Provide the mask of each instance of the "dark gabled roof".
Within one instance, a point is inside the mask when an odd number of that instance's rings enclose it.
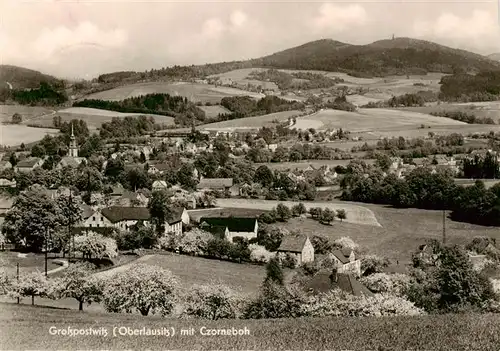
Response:
[[[150,216],[149,209],[144,207],[125,207],[113,206],[111,207],[105,208],[101,210],[102,215],[104,216],[113,223],[120,222],[126,220],[149,220]]]
[[[172,209],[170,214],[167,219],[167,222],[171,225],[180,222],[182,219],[182,214],[184,210],[184,208],[174,208],[176,209]]]
[[[312,290],[315,293],[324,293],[337,288],[356,296],[362,296],[360,295],[371,296],[375,295],[367,288],[362,284],[351,274],[337,273],[337,279],[335,282],[335,274],[326,270],[322,270],[314,275],[305,285],[305,289],[308,291]]]
[[[232,187],[233,185],[233,179],[231,178],[204,178],[199,181],[199,182],[197,186],[198,189],[209,188],[214,189],[218,189]]]
[[[98,234],[101,234],[105,236],[109,236],[116,232],[118,228],[112,227],[73,227],[72,230],[72,234],[79,235],[90,232],[94,232]]]
[[[212,227],[227,227],[230,232],[254,232],[255,226],[257,219],[253,218],[233,217],[202,217],[199,221],[200,225],[205,222],[208,225]]]
[[[133,163],[129,164],[125,164],[124,167],[124,171],[129,171],[135,169],[143,170],[144,169],[144,165],[136,163]]]
[[[89,206],[85,204],[83,204],[82,207],[82,218],[84,219],[88,219],[95,211]]]
[[[163,171],[167,170],[171,168],[169,164],[167,163],[159,163],[155,164],[150,164],[150,167],[154,166],[158,171]]]
[[[341,250],[336,250],[332,252],[333,255],[338,258],[341,262],[341,263],[345,264],[350,262],[349,257],[352,251],[353,250],[347,249],[343,249]]]
[[[307,238],[307,236],[299,236],[289,235],[291,236],[287,236],[283,237],[282,241],[277,251],[286,252],[301,253],[306,242]]]
[[[32,168],[35,164],[41,160],[40,158],[36,157],[31,157],[26,159],[25,159],[18,162],[16,166],[18,167],[25,168]]]
[[[123,186],[122,187],[120,183],[119,185],[113,186],[112,189],[112,193],[109,195],[114,196],[122,196],[125,192],[126,191]]]

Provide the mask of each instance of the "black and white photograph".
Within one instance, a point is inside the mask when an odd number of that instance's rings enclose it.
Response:
[[[271,1],[215,0],[0,0],[0,350],[261,350],[314,351],[500,351],[500,0]]]

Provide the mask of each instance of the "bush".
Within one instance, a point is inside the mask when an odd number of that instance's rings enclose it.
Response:
[[[387,258],[382,257],[375,255],[366,255],[361,260],[361,271],[363,276],[366,276],[377,273],[383,273],[385,268],[389,266],[390,262]]]
[[[190,288],[188,292],[184,297],[184,307],[182,315],[191,316],[211,320],[239,318],[241,314],[243,298],[237,292],[228,287],[221,284],[210,284],[208,285],[196,285]]]
[[[256,244],[251,244],[247,247],[250,251],[250,259],[252,262],[261,263],[266,263],[270,261],[275,255],[276,254],[269,251],[263,246]]]
[[[314,317],[339,316],[361,317],[376,316],[389,316],[404,315],[413,316],[425,314],[425,312],[417,307],[411,302],[403,298],[394,296],[387,294],[378,294],[372,297],[360,296],[355,296],[338,289],[327,293],[311,297],[306,305],[304,305],[304,314]]]
[[[293,208],[291,209],[292,213],[293,216],[297,217],[307,213],[307,210],[304,204],[302,203],[300,203],[291,207]]]
[[[345,249],[343,248],[354,250],[352,251],[356,251],[359,249],[359,245],[353,241],[350,237],[342,237],[334,241],[334,245],[341,249]]]
[[[394,274],[377,273],[361,278],[361,283],[362,283],[370,290],[375,293],[387,293],[395,296],[404,297],[408,288],[410,284],[411,280],[410,276],[403,274]]]

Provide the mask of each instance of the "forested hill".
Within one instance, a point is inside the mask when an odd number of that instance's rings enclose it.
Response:
[[[382,40],[366,45],[351,45],[332,40],[321,40],[312,42],[251,61],[254,66],[294,69],[338,71],[345,72],[357,76],[381,76],[395,74],[403,74],[433,72],[452,73],[456,71],[474,72],[488,70],[500,70],[500,63],[492,60],[487,57],[463,50],[455,49],[427,41],[408,38],[398,38],[390,40]]]
[[[61,86],[62,82],[54,77],[49,75],[44,74],[38,71],[16,66],[8,65],[0,65],[0,88],[15,89],[28,89],[38,88],[41,83],[46,83],[52,86]]]

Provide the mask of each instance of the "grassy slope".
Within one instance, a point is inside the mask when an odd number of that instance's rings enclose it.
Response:
[[[496,315],[476,315],[472,314],[411,317],[332,318],[265,320],[234,320],[228,321],[180,320],[164,319],[157,317],[143,317],[131,315],[87,313],[8,304],[2,304],[0,310],[0,329],[3,335],[0,341],[0,348],[9,350],[30,349],[52,350],[57,349],[159,349],[200,350],[216,349],[221,350],[233,349],[240,350],[281,350],[285,349],[302,350],[318,350],[322,349],[341,350],[497,350],[500,342],[500,317]],[[137,328],[175,328],[174,337],[156,336],[112,336],[113,326]],[[60,328],[106,328],[109,333],[107,337],[88,336],[51,336],[48,329],[53,326]],[[247,336],[200,336],[199,329],[203,326],[210,329],[217,328],[248,328],[251,333]],[[180,328],[195,328],[195,336],[180,336]]]
[[[0,86],[2,87],[7,86],[6,82],[10,83],[14,89],[33,88],[37,88],[41,82],[53,83],[57,81],[57,79],[51,76],[43,74],[41,72],[21,67],[9,65],[0,65]]]
[[[273,121],[276,120],[281,121],[279,122],[287,121],[289,117],[299,116],[302,112],[294,110],[295,111],[286,111],[280,112],[259,116],[243,118],[219,122],[214,123],[206,124],[200,127],[200,129],[205,130],[216,130],[220,129],[223,130],[233,128],[253,128],[258,129],[264,126],[268,126],[273,125]]]
[[[377,219],[382,227],[367,226],[350,223],[341,223],[337,220],[330,226],[323,225],[310,219],[293,219],[284,226],[292,230],[299,230],[310,235],[323,235],[332,239],[336,239],[343,236],[349,236],[363,248],[372,253],[376,253],[401,262],[410,262],[412,253],[427,239],[442,239],[442,211],[437,211],[414,209],[396,209],[378,205],[360,204],[374,212]],[[464,244],[470,241],[476,236],[491,236],[500,239],[500,232],[497,227],[488,227],[457,222],[447,219],[445,223],[447,239],[449,243]],[[349,210],[346,214],[349,218]]]

